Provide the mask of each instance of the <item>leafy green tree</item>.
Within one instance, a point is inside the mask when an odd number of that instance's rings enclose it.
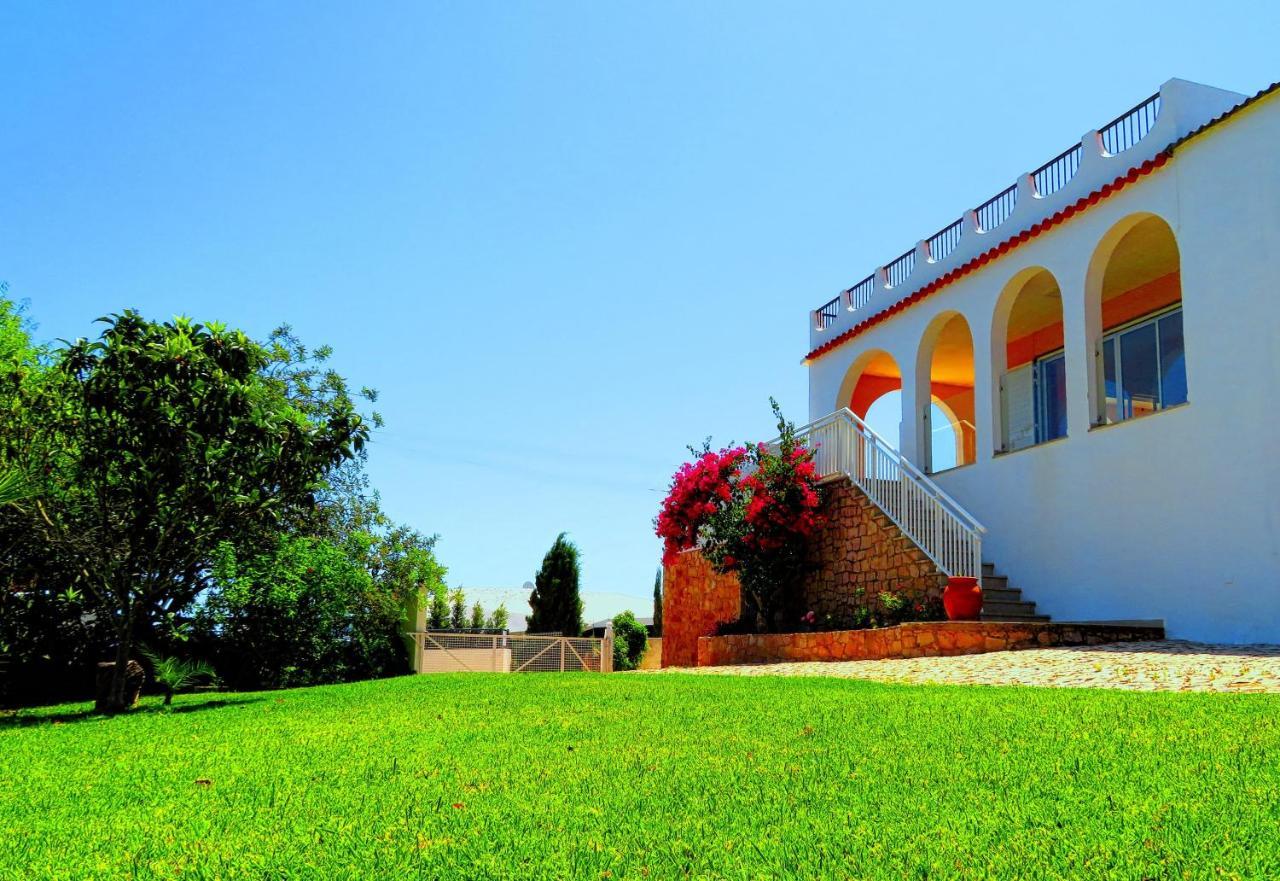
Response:
[[[647,637],[646,628],[639,622],[631,611],[627,610],[617,615],[612,619],[614,640],[613,647],[614,670],[634,670],[647,645]]]
[[[428,615],[428,628],[433,629],[445,629],[449,627],[450,619],[449,593],[446,585],[442,581],[436,585],[433,592]]]
[[[582,615],[583,605],[580,595],[580,557],[578,547],[561,532],[545,556],[534,580],[535,586],[529,600],[532,613],[528,621],[527,630],[532,633],[560,633],[567,636],[579,636],[584,630]]]
[[[451,596],[451,606],[449,626],[454,630],[462,630],[466,628],[467,622],[465,599],[464,592],[460,589],[456,589]]]
[[[485,628],[486,624],[486,618],[484,610],[481,603],[477,602],[471,607],[470,628],[474,630],[481,630]]]
[[[491,615],[488,622],[488,627],[497,630],[504,630],[508,629],[509,619],[509,613],[504,604],[499,604],[494,610]]]
[[[662,567],[658,567],[655,577],[653,596],[653,632],[656,637],[661,637],[663,622],[663,606],[664,596],[663,573]]]
[[[214,647],[216,666],[225,679],[238,688],[288,687],[357,680],[400,673],[407,669],[407,654],[400,636],[404,612],[402,598],[381,587],[359,560],[329,541],[310,537],[284,536],[272,551],[241,558],[231,543],[220,545],[210,590],[196,616],[197,633]]]
[[[182,318],[160,324],[129,311],[102,320],[106,328],[98,342],[80,340],[56,352],[44,382],[20,387],[22,426],[28,445],[5,451],[27,474],[40,476],[27,526],[72,577],[70,586],[85,593],[92,613],[111,625],[116,667],[105,704],[110,711],[124,709],[125,671],[138,631],[171,620],[208,587],[214,553],[224,543],[268,535],[314,508],[327,473],[362,450],[369,430],[350,397],[327,388],[316,394],[271,377],[272,354],[239,331]]]

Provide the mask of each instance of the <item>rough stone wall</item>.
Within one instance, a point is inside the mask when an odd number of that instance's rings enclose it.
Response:
[[[736,576],[718,574],[698,551],[689,551],[680,555],[676,562],[664,568],[664,606],[661,663],[663,667],[691,667],[697,664],[698,638],[713,634],[718,623],[735,621],[740,613],[740,587]]]
[[[915,622],[887,628],[807,633],[740,635],[699,638],[697,649],[698,666],[719,666],[756,663],[886,659],[928,656],[949,656],[1053,646],[1074,646],[1164,639],[1164,628],[1157,626],[1087,624],[1043,622],[980,622]]]
[[[886,592],[900,594],[911,600],[940,599],[947,582],[945,574],[872,503],[862,491],[845,478],[824,484],[823,509],[827,516],[826,526],[814,539],[811,561],[815,569],[804,584],[804,602],[824,623],[830,615],[830,624],[836,627],[853,625],[856,609],[861,606],[879,610],[879,593]]]

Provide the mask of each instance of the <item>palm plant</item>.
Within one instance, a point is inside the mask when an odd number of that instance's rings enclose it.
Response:
[[[214,669],[206,662],[194,659],[184,660],[173,657],[164,657],[144,648],[142,652],[152,666],[155,680],[165,691],[164,706],[170,706],[175,693],[190,687],[202,679],[210,680],[216,677]]]
[[[1,469],[0,474],[0,506],[12,504],[28,497],[32,492],[32,488],[22,473],[16,470]]]

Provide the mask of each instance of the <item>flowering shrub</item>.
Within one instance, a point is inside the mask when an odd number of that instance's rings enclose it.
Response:
[[[744,627],[758,631],[773,630],[786,623],[779,618],[787,605],[797,597],[799,582],[806,569],[808,541],[821,525],[820,500],[812,452],[795,439],[794,426],[784,419],[776,402],[770,399],[781,437],[773,447],[761,443],[747,447],[729,447],[713,453],[706,445],[697,459],[677,470],[654,526],[664,543],[663,563],[670,563],[682,551],[697,547],[719,573],[737,573],[742,589]]]

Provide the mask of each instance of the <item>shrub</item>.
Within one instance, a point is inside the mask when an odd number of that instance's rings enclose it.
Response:
[[[274,551],[241,559],[230,545],[223,544],[213,570],[213,588],[196,615],[198,638],[213,647],[215,668],[235,688],[288,687],[346,681],[396,674],[407,670],[407,651],[399,634],[404,617],[402,600],[386,589],[340,547],[321,539],[289,537],[279,539]]]
[[[743,619],[754,631],[772,631],[788,625],[786,613],[794,608],[800,582],[810,565],[807,561],[808,541],[821,525],[820,500],[812,452],[796,439],[794,426],[784,418],[775,400],[770,399],[780,435],[776,444],[726,448],[714,453],[706,447],[698,459],[678,469],[655,523],[655,532],[664,540],[664,563],[671,563],[681,551],[697,547],[719,573],[737,573],[742,590]]]
[[[647,630],[636,618],[630,610],[617,614],[612,620],[614,641],[613,648],[614,670],[631,670],[635,669],[647,646]]]

